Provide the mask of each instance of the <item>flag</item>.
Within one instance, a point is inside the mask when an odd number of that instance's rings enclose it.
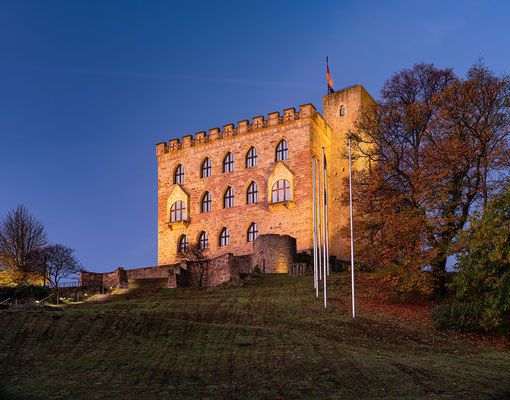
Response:
[[[328,61],[327,62],[327,73],[328,91],[328,95],[333,93],[336,91],[334,91],[332,82],[329,70]]]

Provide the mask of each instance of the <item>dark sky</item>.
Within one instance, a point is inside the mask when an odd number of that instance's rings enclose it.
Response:
[[[480,55],[498,76],[508,71],[510,63],[510,4],[506,1],[250,1],[158,1],[0,0],[0,216],[21,203],[44,223],[50,240],[73,247],[82,263],[89,271],[110,271],[120,266],[129,268],[157,265],[157,176],[155,143],[311,102],[321,111],[322,97],[326,92],[325,57],[329,56],[331,73],[336,89],[360,82],[377,99],[382,85],[393,73],[421,61],[442,67],[451,66],[461,77]]]

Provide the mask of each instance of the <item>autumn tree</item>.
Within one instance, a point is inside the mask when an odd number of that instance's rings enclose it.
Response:
[[[436,294],[444,294],[447,257],[454,252],[455,240],[464,227],[468,217],[477,204],[485,205],[488,194],[497,190],[506,173],[510,151],[509,142],[510,90],[507,78],[496,78],[480,61],[470,69],[465,79],[458,79],[450,69],[438,69],[432,65],[420,64],[395,74],[383,87],[381,102],[362,112],[355,131],[351,133],[356,157],[367,159],[370,168],[355,173],[356,227],[361,236],[357,243],[360,256],[370,262],[381,265],[395,265],[406,271],[412,269],[421,276],[425,267],[429,267],[432,273]]]
[[[29,212],[23,205],[19,205],[16,209],[10,210],[0,222],[0,285],[14,285],[30,283],[40,283],[35,264],[36,254],[46,243],[46,236],[42,223],[32,216]]]

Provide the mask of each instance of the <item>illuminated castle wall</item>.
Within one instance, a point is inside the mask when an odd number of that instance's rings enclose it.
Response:
[[[253,122],[246,121],[225,125],[222,130],[216,128],[190,136],[157,144],[158,176],[158,265],[171,264],[182,259],[180,251],[193,244],[201,244],[208,259],[231,252],[236,256],[253,254],[253,239],[262,234],[288,235],[296,239],[297,252],[310,251],[313,245],[312,184],[312,155],[322,158],[322,147],[324,147],[328,164],[330,253],[342,259],[347,258],[347,244],[340,234],[340,228],[348,222],[348,209],[340,203],[340,197],[344,189],[343,180],[348,174],[348,163],[342,156],[347,130],[352,129],[361,107],[374,101],[360,84],[323,97],[323,116],[310,104],[284,110],[283,114],[276,112],[253,118]],[[283,269],[270,272],[287,272]]]

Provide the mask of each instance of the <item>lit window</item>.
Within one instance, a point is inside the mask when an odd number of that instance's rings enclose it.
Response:
[[[186,235],[182,235],[179,240],[178,243],[178,253],[187,252],[189,248],[189,244],[188,239]]]
[[[201,212],[203,213],[212,211],[211,210],[211,205],[212,201],[211,200],[211,196],[209,192],[207,192],[203,195],[201,203]]]
[[[229,245],[230,237],[229,231],[227,228],[223,228],[220,234],[220,241],[219,243],[220,247],[227,246]]]
[[[183,221],[186,219],[185,206],[183,201],[177,201],[171,206],[170,213],[170,222]]]
[[[339,111],[340,116],[344,116],[345,114],[345,110],[343,104],[340,108],[340,113]]]
[[[232,153],[229,152],[225,157],[223,163],[223,173],[230,172],[234,170],[234,158],[232,154]]]
[[[278,144],[276,148],[276,161],[280,161],[283,160],[288,159],[288,148],[287,143],[286,141],[282,139]]]
[[[180,163],[175,170],[174,177],[174,183],[176,184],[180,184],[184,183],[184,169]]]
[[[224,208],[229,208],[234,207],[234,192],[232,188],[230,187],[229,186],[224,195]]]
[[[247,204],[257,203],[258,201],[258,187],[256,183],[252,181],[247,190]]]
[[[211,162],[209,158],[206,158],[203,162],[201,168],[201,178],[203,178],[211,176]]]
[[[256,166],[258,164],[257,159],[257,152],[255,148],[256,147],[251,147],[248,152],[246,156],[246,166],[247,168]]]
[[[202,249],[207,249],[208,247],[208,236],[206,232],[204,231],[202,231],[199,237],[199,248]]]
[[[258,228],[257,224],[253,223],[248,227],[247,240],[249,242],[254,242],[258,236]]]
[[[273,184],[272,191],[272,203],[275,203],[290,200],[290,185],[288,181],[283,179],[279,180]]]

